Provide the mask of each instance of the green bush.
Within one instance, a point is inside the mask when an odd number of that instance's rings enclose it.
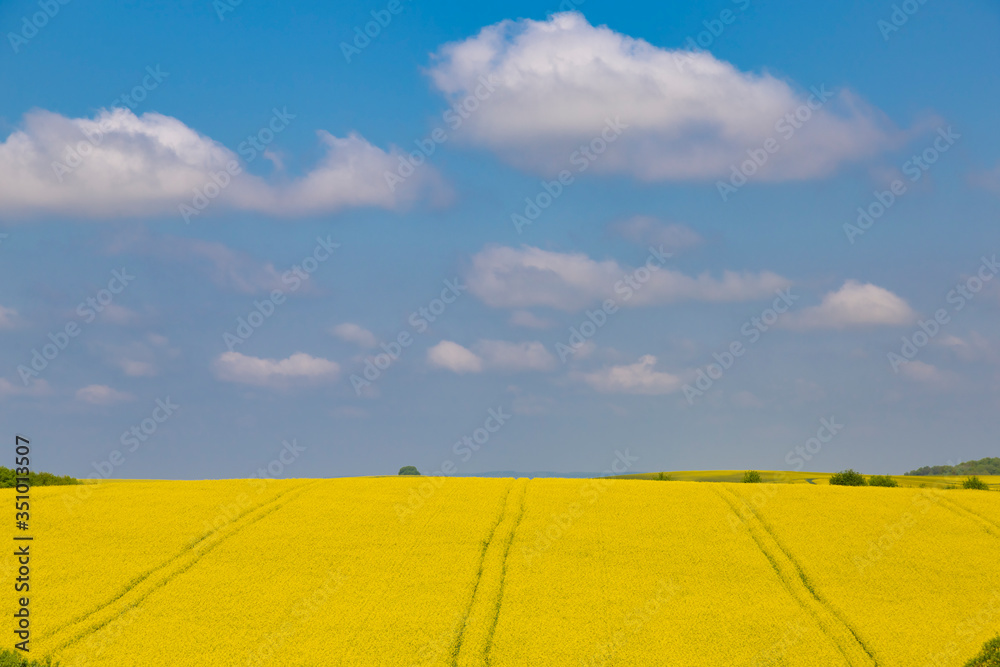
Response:
[[[415,466],[409,465],[411,466],[403,466],[399,471],[398,475],[420,475],[418,470]]]
[[[744,472],[743,483],[761,483],[762,481],[761,475],[759,471],[753,470]]]
[[[33,660],[29,660],[14,651],[4,650],[0,652],[0,667],[58,667],[58,663],[53,663],[50,658],[46,658],[42,661]]]
[[[974,475],[967,478],[962,484],[962,488],[966,489],[985,490],[989,490],[989,486],[977,476]]]
[[[832,485],[855,486],[866,486],[867,483],[863,475],[851,469],[848,469],[840,472],[833,474],[828,482]]]
[[[673,480],[672,476],[667,474],[663,472],[659,472],[656,479],[660,481],[671,481]]]
[[[964,667],[1000,667],[1000,635],[985,644],[980,654],[967,663]]]
[[[873,475],[869,477],[868,484],[869,486],[890,487],[898,487],[898,482],[888,475]]]
[[[58,476],[45,472],[29,472],[28,477],[30,487],[45,486],[81,484],[80,480],[67,476]],[[6,467],[0,466],[0,488],[10,488],[16,486],[16,474],[14,470]]]

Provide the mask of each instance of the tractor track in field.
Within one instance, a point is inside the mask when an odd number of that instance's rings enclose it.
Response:
[[[503,510],[482,553],[482,557],[473,594],[452,653],[452,667],[488,664],[493,637],[497,625],[504,592],[508,558],[513,540],[524,513],[526,489],[529,479],[518,479],[512,485],[505,500]],[[499,568],[499,575],[495,577],[485,571],[488,564]],[[510,527],[504,526],[505,522],[510,522]]]
[[[490,663],[490,653],[492,649],[495,631],[498,624],[503,601],[510,550],[515,536],[524,514],[525,508],[525,499],[528,481],[526,479],[524,492],[521,494],[518,512],[504,550],[499,591],[497,595],[495,611],[489,628],[484,651],[484,661],[487,667]]]
[[[281,493],[272,499],[248,510],[225,526],[194,541],[185,549],[159,566],[136,578],[114,597],[82,616],[64,625],[49,635],[48,639],[56,638],[55,646],[48,653],[53,654],[66,648],[89,636],[141,604],[145,599],[177,577],[192,568],[206,555],[238,533],[280,509],[303,494],[308,489],[320,483],[320,481],[302,484]],[[113,607],[117,602],[120,609],[111,609],[111,613],[102,619],[96,618],[101,612]],[[59,638],[60,634],[69,636]]]
[[[939,498],[942,505],[954,513],[958,515],[971,520],[976,523],[988,533],[994,537],[1000,539],[1000,524],[952,500],[944,498]]]
[[[506,513],[507,503],[514,486],[513,481],[506,493],[501,510],[492,526],[488,535],[482,546],[473,592],[465,613],[461,616],[460,629],[455,644],[451,651],[452,665],[457,665],[458,656],[464,639],[466,624],[473,608],[482,578],[483,570],[487,552],[493,540],[496,530],[501,523]]]
[[[155,572],[169,565],[189,552],[212,534],[207,532],[206,534],[192,541],[180,551],[163,562],[136,576],[105,602],[100,603],[95,607],[75,617],[48,633],[40,636],[38,640],[43,641],[61,632],[66,628],[79,623],[110,605],[125,595],[135,587],[139,585]],[[259,505],[249,508],[230,523],[235,523],[248,514],[278,500],[285,495],[305,485],[301,485],[280,493]]]
[[[851,667],[870,666],[879,667],[876,658],[854,630],[831,605],[821,598],[809,581],[800,565],[780,543],[775,535],[748,503],[728,489],[714,489],[723,501],[727,503],[746,527],[752,539],[766,558],[790,594],[808,614],[815,619],[820,629],[837,648]],[[739,508],[742,503],[744,511]]]

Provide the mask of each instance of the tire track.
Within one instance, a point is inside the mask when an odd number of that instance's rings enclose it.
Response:
[[[467,609],[461,619],[459,632],[451,652],[452,664],[456,665],[464,638],[466,625],[473,609],[482,579],[487,552],[492,542],[497,529],[507,512],[507,504],[515,483],[512,482],[504,498],[503,507],[482,546],[476,579]]]
[[[515,481],[507,498],[502,516],[485,551],[479,579],[456,649],[453,667],[480,667],[485,664],[497,623],[503,595],[508,558],[515,531],[524,514],[524,500],[528,479]]]
[[[958,515],[973,521],[994,537],[1000,539],[1000,525],[992,520],[952,500],[944,498],[939,498],[940,503],[946,508]]]
[[[803,570],[789,553],[780,544],[772,532],[749,505],[729,489],[713,489],[732,509],[743,522],[755,543],[768,560],[788,591],[816,621],[823,632],[838,649],[851,667],[870,666],[877,667],[878,663],[873,654],[846,621],[826,602],[820,597],[808,580]]]
[[[288,504],[322,481],[316,481],[294,487],[268,502],[249,510],[225,527],[198,540],[183,552],[142,577],[129,588],[82,619],[71,625],[67,625],[51,635],[48,640],[55,645],[47,653],[53,654],[66,648],[94,633],[140,604],[152,594],[197,564],[202,558],[228,539]]]
[[[109,599],[93,608],[80,614],[46,634],[39,636],[40,643],[58,634],[65,629],[84,621],[89,617],[112,604],[144,581],[154,573],[168,566],[190,552],[214,533],[210,532],[192,541],[185,547],[162,563],[136,576]],[[306,485],[306,483],[279,493],[272,498],[248,509],[231,521],[229,525],[233,525],[249,514],[277,501],[282,497]]]
[[[527,485],[529,480],[525,479],[524,488],[520,496],[520,502],[516,517],[505,546],[501,571],[499,589],[497,596],[495,610],[487,635],[485,647],[483,654],[485,664],[489,666],[491,657],[490,653],[493,647],[493,639],[501,611],[505,589],[507,568],[510,550],[518,528],[524,515]]]

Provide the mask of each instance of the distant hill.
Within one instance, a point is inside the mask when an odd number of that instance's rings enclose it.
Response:
[[[1000,458],[988,457],[979,460],[969,461],[952,466],[947,465],[941,466],[927,466],[904,473],[908,476],[966,475],[1000,475]]]

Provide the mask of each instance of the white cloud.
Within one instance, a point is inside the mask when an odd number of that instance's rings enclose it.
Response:
[[[621,266],[613,260],[596,261],[581,253],[559,253],[528,246],[519,249],[502,246],[487,247],[472,257],[472,265],[466,275],[470,291],[488,305],[503,308],[521,308],[544,306],[570,311],[584,308],[605,298],[617,298],[621,305],[644,305],[670,303],[688,300],[716,302],[727,302],[751,300],[772,295],[775,290],[788,285],[787,280],[771,272],[754,273],[725,271],[720,279],[706,273],[693,277],[663,267],[651,272],[648,280],[626,301],[621,293],[616,293],[616,283],[624,289],[623,277],[632,275],[632,269]]]
[[[80,401],[95,405],[108,406],[123,402],[134,400],[134,396],[126,392],[120,392],[108,386],[95,384],[84,387],[75,392],[75,398]]]
[[[39,379],[32,380],[26,387],[21,382],[13,383],[5,378],[0,378],[0,400],[4,400],[8,398],[25,396],[28,397],[39,397],[51,394],[51,388],[45,380]]]
[[[907,360],[899,366],[899,372],[905,377],[928,387],[936,389],[946,389],[954,386],[958,378],[956,374],[941,369],[931,364],[916,360]]]
[[[267,387],[283,388],[297,382],[333,382],[339,377],[340,369],[339,364],[326,359],[314,357],[304,353],[296,353],[285,359],[279,360],[253,357],[234,352],[224,352],[212,363],[212,371],[217,378],[224,381]]]
[[[179,214],[179,204],[190,204],[196,190],[202,193],[213,177],[239,158],[236,153],[171,117],[149,112],[137,117],[129,110],[118,108],[112,111],[102,110],[93,118],[69,118],[43,110],[26,113],[21,127],[0,143],[0,213],[15,216],[55,214],[101,218]],[[214,200],[212,205],[289,217],[327,212],[353,206],[396,208],[409,202],[429,186],[436,189],[440,179],[432,167],[425,166],[391,192],[383,174],[397,167],[398,151],[384,151],[353,133],[341,139],[321,130],[318,134],[326,152],[314,168],[297,180],[266,179],[243,172],[235,174]],[[55,163],[65,164],[70,147],[87,152],[69,172],[56,174]]]
[[[847,280],[839,290],[826,294],[819,305],[806,308],[798,312],[792,312],[785,316],[781,325],[788,328],[800,330],[815,329],[842,329],[855,327],[903,325],[915,322],[917,315],[903,299],[885,289],[869,283],[863,284],[853,280]]]
[[[681,250],[701,244],[703,240],[699,234],[687,226],[676,223],[665,223],[656,218],[650,216],[638,215],[618,222],[613,225],[613,229],[623,237],[633,242],[658,246],[663,245],[667,251]]]
[[[118,368],[126,375],[132,377],[152,377],[158,375],[160,366],[169,360],[180,356],[180,350],[169,345],[169,338],[158,334],[152,333],[147,335],[146,342],[140,341],[135,341],[122,345],[101,345],[106,359],[110,364]]]
[[[119,236],[110,246],[109,251],[114,254],[129,253],[146,255],[173,261],[195,261],[205,265],[213,283],[222,288],[245,294],[254,294],[287,287],[281,281],[281,274],[271,262],[259,262],[246,253],[231,248],[221,243],[201,240],[167,236],[153,237],[140,230]]]
[[[581,13],[569,12],[552,15],[547,21],[506,20],[482,29],[476,36],[440,47],[430,74],[436,87],[452,101],[471,94],[484,78],[501,82],[459,131],[458,138],[491,149],[511,164],[549,175],[565,168],[575,172],[570,155],[599,136],[608,119],[619,117],[627,127],[590,166],[591,171],[627,173],[644,180],[727,178],[733,165],[748,159],[747,149],[760,149],[767,138],[774,137],[781,145],[753,178],[775,181],[822,177],[846,162],[863,159],[895,144],[896,132],[882,115],[848,90],[828,91],[832,96],[797,129],[775,124],[807,102],[811,94],[767,73],[744,72],[704,51],[696,53],[660,48],[602,26],[592,27]],[[792,140],[784,127],[795,132]]]
[[[635,364],[608,367],[595,372],[580,374],[579,377],[587,384],[599,392],[656,395],[677,392],[682,386],[681,377],[654,369],[658,359],[652,355],[645,355]]]
[[[512,313],[509,321],[511,325],[528,328],[543,329],[550,328],[556,324],[553,321],[536,315],[529,311],[523,310],[517,310]]]
[[[373,333],[366,329],[354,323],[343,323],[332,328],[331,332],[340,339],[345,341],[354,343],[362,347],[371,348],[377,346],[377,340]]]
[[[429,364],[434,367],[450,370],[456,373],[480,372],[483,367],[482,360],[470,350],[454,342],[445,340],[430,348],[427,353],[427,359]]]
[[[140,321],[140,315],[133,310],[115,303],[111,303],[103,307],[103,310],[100,314],[100,318],[107,322],[122,326],[126,326]]]
[[[14,329],[18,327],[23,323],[18,313],[15,309],[5,307],[0,304],[0,330],[5,330]]]
[[[996,194],[1000,194],[1000,162],[996,166],[990,169],[971,173],[970,178],[971,182],[975,185],[990,191]]]
[[[482,360],[484,366],[492,370],[508,371],[512,372],[523,371],[545,371],[553,369],[556,364],[555,358],[545,347],[542,343],[537,341],[516,343],[497,340],[480,340],[473,347],[475,351]]]

